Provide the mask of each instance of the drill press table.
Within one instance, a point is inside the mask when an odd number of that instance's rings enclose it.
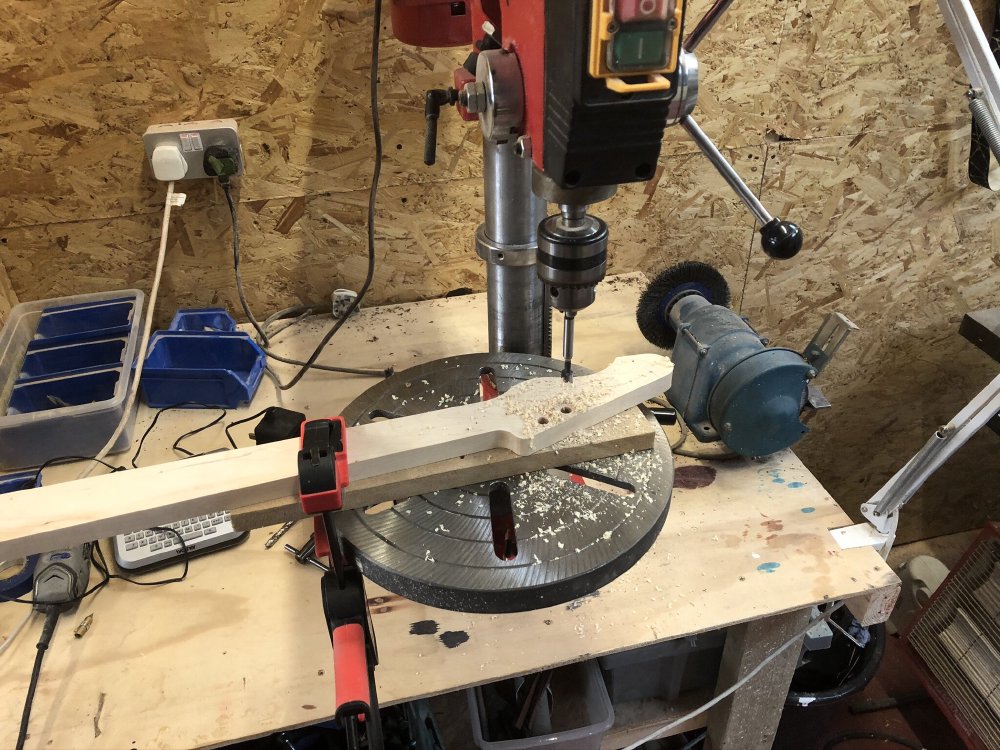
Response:
[[[381,659],[377,677],[380,701],[387,705],[722,627],[730,628],[719,683],[727,687],[805,624],[812,603],[856,597],[873,622],[885,618],[898,590],[898,580],[871,549],[840,550],[827,530],[851,521],[790,451],[763,461],[706,462],[680,458],[671,509],[660,538],[634,568],[596,594],[566,605],[520,614],[472,615],[434,609],[369,586],[370,603]],[[156,589],[115,582],[62,618],[45,661],[35,701],[28,748],[169,748],[217,746],[331,718],[333,705],[329,636],[324,627],[318,571],[297,564],[281,544],[301,544],[309,534],[308,523],[299,523],[270,551],[262,546],[274,528],[254,531],[243,546],[193,561],[187,581]],[[408,367],[431,359],[485,348],[485,296],[473,296],[366,310],[342,329],[332,349],[345,365]],[[797,653],[792,647],[728,700],[682,729],[708,724],[715,748],[769,747]],[[639,274],[609,279],[577,323],[578,362],[596,370],[618,355],[651,351],[634,324],[634,308],[644,280]],[[0,658],[0,745],[12,747],[41,622],[37,617]],[[334,414],[375,380],[313,372],[283,397],[282,404],[316,417]],[[604,746],[620,747],[705,700],[705,694],[685,696],[675,706],[651,704],[617,707],[617,724]],[[164,413],[144,448],[140,464],[172,459],[170,445],[178,435],[209,420],[207,411]],[[303,324],[278,337],[277,350],[302,357],[321,334],[323,323]],[[226,417],[229,422],[276,402],[275,388],[265,379],[253,404]],[[0,635],[8,635],[25,614],[24,605],[0,604]],[[208,450],[225,444],[220,425],[186,444],[192,450]],[[75,625],[91,612],[94,624],[82,639],[72,636]],[[46,474],[49,483],[72,476],[79,469],[59,467]],[[152,411],[142,408],[135,435],[148,426]]]

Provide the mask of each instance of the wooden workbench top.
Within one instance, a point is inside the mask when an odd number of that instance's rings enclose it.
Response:
[[[739,459],[715,463],[678,458],[672,508],[657,543],[632,570],[588,598],[539,611],[505,615],[473,615],[432,609],[369,585],[369,596],[381,661],[377,674],[380,700],[386,704],[429,695],[802,608],[821,601],[871,594],[890,600],[899,580],[871,549],[840,550],[827,530],[851,521],[790,451],[761,462]],[[266,551],[262,544],[273,529],[255,531],[243,546],[192,561],[187,581],[151,589],[116,581],[62,618],[45,661],[33,711],[28,748],[178,748],[216,746],[330,718],[333,711],[332,658],[320,602],[319,571],[296,564],[280,545]],[[366,310],[344,327],[322,361],[358,367],[393,365],[398,369],[443,356],[485,349],[485,296],[475,296]],[[635,328],[634,307],[643,279],[632,275],[610,279],[577,323],[576,346],[581,366],[600,369],[615,356],[652,350]],[[41,622],[38,617],[0,657],[0,745],[12,747]],[[336,413],[373,380],[313,373],[284,398],[284,405],[317,416]],[[168,459],[174,438],[211,418],[207,412],[164,413],[143,450],[139,464]],[[277,338],[278,350],[300,355],[309,350],[326,323],[305,323]],[[0,634],[7,635],[25,614],[24,605],[0,604]],[[265,379],[253,404],[225,421],[257,411],[277,399],[273,385]],[[189,446],[193,451],[221,447],[225,441],[219,428],[198,436]],[[282,539],[298,546],[309,534],[308,523],[300,523]],[[94,625],[82,639],[72,636],[75,625],[92,612]],[[70,470],[63,466],[45,474],[49,483]],[[136,437],[152,416],[144,409],[138,420]],[[246,429],[236,428],[246,445]]]

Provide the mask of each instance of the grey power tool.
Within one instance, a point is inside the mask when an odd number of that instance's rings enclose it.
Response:
[[[75,605],[85,591],[89,581],[91,545],[88,543],[83,545],[46,553],[40,556],[35,571],[33,581],[33,599],[37,610],[44,611],[54,606],[62,610],[68,609]]]
[[[773,347],[753,329],[746,319],[728,308],[730,293],[723,276],[708,264],[687,261],[662,271],[641,295],[636,318],[643,335],[654,345],[672,350],[675,376],[667,396],[699,442],[720,440],[735,453],[748,456],[764,456],[792,446],[808,431],[800,417],[805,408],[828,404],[811,382],[822,370],[846,338],[857,327],[840,313],[830,314],[803,354],[784,347]]]

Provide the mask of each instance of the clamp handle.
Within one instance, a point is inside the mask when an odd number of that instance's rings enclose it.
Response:
[[[367,659],[366,637],[363,624],[352,622],[334,627],[331,632],[333,648],[336,706],[336,719],[341,720],[349,716],[370,718],[372,713],[372,701],[369,680],[369,669]]]

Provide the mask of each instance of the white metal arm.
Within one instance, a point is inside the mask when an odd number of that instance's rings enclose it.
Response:
[[[949,423],[939,428],[921,450],[861,507],[861,513],[872,525],[862,524],[835,530],[833,534],[843,548],[871,545],[879,548],[883,558],[887,558],[895,539],[900,510],[936,470],[942,465],[978,431],[1000,412],[1000,376],[998,376],[969,402]]]

